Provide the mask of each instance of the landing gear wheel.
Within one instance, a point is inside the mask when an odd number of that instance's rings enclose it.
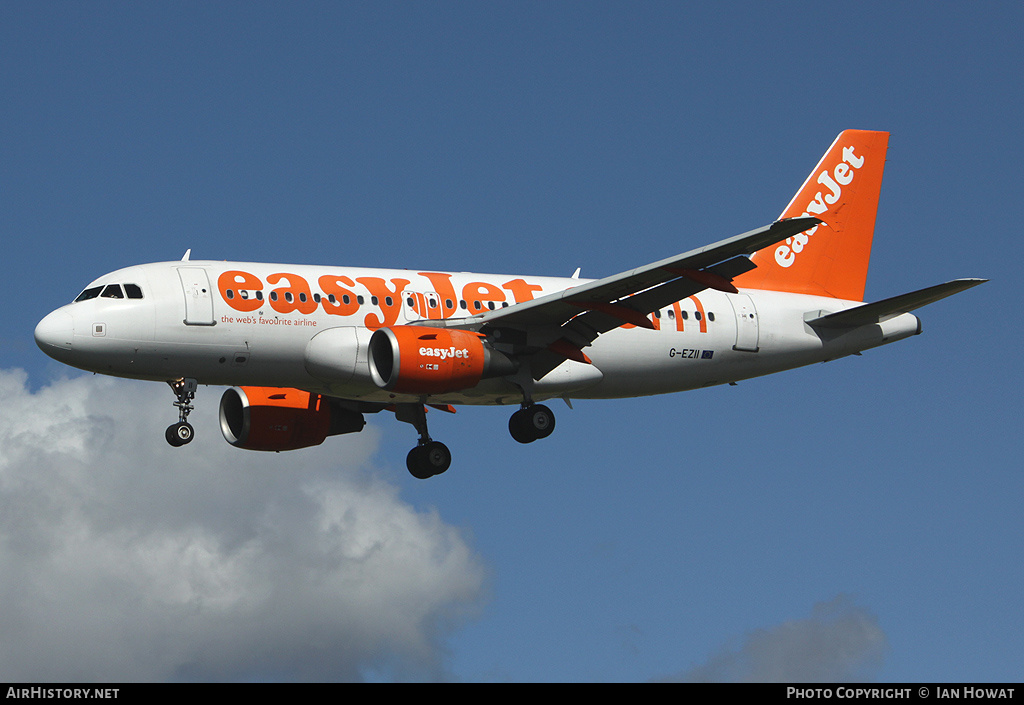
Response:
[[[179,422],[168,427],[165,433],[165,437],[170,446],[179,447],[189,443],[194,439],[194,430],[192,426],[186,422]]]
[[[426,479],[445,472],[450,466],[452,457],[450,451],[443,443],[436,441],[431,441],[411,449],[407,457],[407,467],[410,473],[417,479]]]
[[[195,409],[190,402],[194,399],[198,384],[197,380],[190,378],[185,378],[177,380],[172,380],[167,382],[174,392],[176,400],[173,404],[179,411],[179,422],[168,427],[165,433],[166,440],[172,447],[179,447],[191,442],[194,437],[194,429],[187,421],[188,415]]]
[[[525,444],[533,442],[536,438],[529,427],[529,420],[525,409],[518,410],[510,417],[508,426],[510,434],[517,442]]]
[[[509,431],[513,438],[520,443],[529,443],[539,439],[545,438],[553,432],[555,424],[555,417],[549,408],[543,405],[535,404],[519,410],[513,414],[509,421]]]
[[[538,404],[528,408],[530,426],[538,440],[548,437],[553,432],[555,425],[555,418],[553,413],[548,407]]]

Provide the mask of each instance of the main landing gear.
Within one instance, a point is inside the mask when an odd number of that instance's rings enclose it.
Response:
[[[524,403],[523,407],[509,418],[509,431],[513,438],[520,443],[529,443],[547,437],[553,432],[555,425],[555,418],[553,412],[547,407],[540,404]]]
[[[191,403],[198,387],[198,382],[194,379],[188,378],[167,382],[176,396],[176,401],[172,404],[179,409],[179,422],[168,427],[165,433],[165,437],[170,446],[179,447],[192,441],[194,437],[194,429],[187,421],[188,416],[194,408]]]
[[[417,479],[427,479],[444,472],[450,467],[452,456],[446,445],[430,438],[427,428],[425,407],[421,404],[401,404],[396,407],[395,415],[398,420],[412,424],[419,433],[418,445],[407,454],[407,467],[410,473]]]
[[[443,443],[431,439],[428,432],[424,405],[420,404],[399,404],[395,411],[396,418],[401,421],[412,424],[420,434],[418,444],[407,454],[407,467],[411,475],[418,479],[426,479],[445,472],[450,466],[452,458],[450,451]],[[553,412],[542,404],[524,403],[521,409],[514,413],[509,421],[509,429],[513,438],[520,443],[529,443],[549,436],[555,428],[555,418]]]
[[[407,454],[407,467],[411,475],[418,479],[426,479],[443,473],[450,467],[452,456],[447,446],[440,442],[432,440],[427,429],[426,410],[423,404],[402,403],[395,406],[395,415],[397,420],[414,425],[419,434],[418,444]],[[524,402],[521,408],[512,415],[509,421],[509,429],[513,438],[520,443],[528,443],[550,436],[555,426],[555,418],[553,412],[546,406],[530,402]]]

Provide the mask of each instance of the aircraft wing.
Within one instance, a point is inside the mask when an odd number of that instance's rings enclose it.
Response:
[[[517,347],[519,356],[529,358],[532,377],[538,379],[566,359],[587,360],[581,351],[600,335],[628,323],[651,328],[647,315],[670,304],[709,288],[733,291],[732,278],[755,267],[748,255],[818,225],[822,221],[813,217],[799,217],[781,220],[764,227],[697,249],[532,300],[467,318],[422,323],[469,329],[492,334],[498,343],[509,342]]]

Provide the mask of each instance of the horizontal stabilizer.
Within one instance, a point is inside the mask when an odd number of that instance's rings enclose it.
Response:
[[[988,281],[989,280],[972,278],[955,280],[916,291],[856,307],[843,311],[822,316],[818,316],[806,321],[811,326],[825,328],[850,328],[873,324],[894,316],[909,312],[921,307]]]

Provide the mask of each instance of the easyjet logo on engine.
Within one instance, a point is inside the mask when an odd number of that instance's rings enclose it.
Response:
[[[830,173],[828,169],[822,171],[815,182],[825,187],[827,191],[818,191],[807,205],[802,216],[816,216],[820,217],[839,201],[842,195],[842,187],[847,186],[852,182],[857,171],[863,167],[866,158],[856,156],[852,147],[847,146],[842,149],[842,160]],[[794,264],[798,256],[808,244],[812,235],[817,231],[817,226],[788,239],[775,250],[775,260],[779,266],[788,268]]]
[[[456,349],[454,346],[449,348],[439,348],[423,347],[419,348],[419,355],[425,357],[438,357],[442,360],[451,358],[456,359],[461,358],[466,360],[469,356],[469,349]]]

